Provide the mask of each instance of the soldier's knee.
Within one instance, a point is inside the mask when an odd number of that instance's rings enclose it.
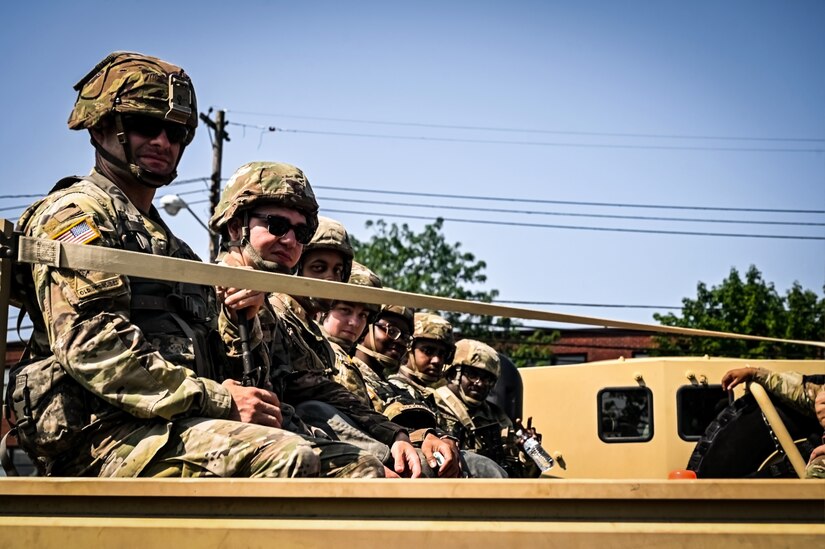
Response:
[[[350,478],[382,478],[385,476],[384,471],[384,466],[378,458],[372,455],[362,454],[349,466],[343,469],[340,476]]]

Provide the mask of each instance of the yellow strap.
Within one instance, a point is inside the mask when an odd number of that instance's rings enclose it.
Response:
[[[769,397],[765,389],[759,384],[755,382],[750,382],[747,386],[749,390],[759,405],[772,430],[785,453],[788,457],[797,475],[800,479],[804,479],[806,475],[806,466],[805,461],[794,442],[779,414]]]
[[[277,292],[297,296],[309,296],[362,303],[402,305],[420,309],[444,310],[472,314],[609,327],[682,335],[715,337],[798,344],[825,348],[825,342],[784,339],[652,324],[620,321],[595,317],[572,315],[539,310],[448,298],[293,276],[218,265],[88,245],[72,244],[21,236],[19,244],[18,261],[71,269],[100,271],[126,275],[215,286],[230,286],[269,292]]]
[[[442,386],[435,391],[445,402],[450,409],[459,420],[465,428],[471,431],[475,429],[474,423],[468,413],[466,407],[448,387]]]

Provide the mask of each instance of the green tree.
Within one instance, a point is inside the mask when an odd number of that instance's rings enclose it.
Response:
[[[370,240],[363,242],[351,236],[356,260],[366,265],[380,276],[385,287],[403,291],[468,300],[490,302],[500,294],[496,289],[486,290],[481,286],[488,280],[484,272],[487,264],[482,260],[478,260],[474,254],[463,250],[460,242],[448,243],[442,231],[444,220],[438,217],[433,223],[426,225],[421,233],[413,232],[407,224],[388,224],[383,220],[367,221],[365,227],[375,232]],[[493,318],[485,316],[476,316],[444,311],[444,315],[462,336],[489,340],[490,331],[508,331],[515,324],[508,318]]]
[[[500,345],[492,345],[508,356],[518,368],[545,364],[550,365],[552,356],[551,345],[557,341],[560,336],[560,332],[556,331],[549,332],[542,330],[534,330],[530,335],[522,339],[511,338],[506,344]]]
[[[673,313],[653,315],[663,325],[684,327],[790,339],[822,341],[825,336],[825,296],[820,300],[813,291],[805,290],[797,283],[783,296],[778,293],[772,283],[765,282],[760,271],[753,264],[748,270],[743,281],[735,267],[719,286],[707,287],[702,281],[697,284],[697,299],[684,298],[680,317]],[[814,358],[823,356],[822,349],[816,347],[719,338],[656,336],[658,355],[703,355],[751,358]]]

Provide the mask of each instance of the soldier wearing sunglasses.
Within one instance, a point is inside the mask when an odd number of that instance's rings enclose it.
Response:
[[[233,365],[218,335],[215,289],[207,286],[37,265],[20,271],[24,303],[34,325],[30,359],[11,375],[20,381],[9,385],[24,394],[10,397],[14,403],[30,403],[14,411],[23,426],[20,440],[42,474],[64,476],[132,477],[137,476],[197,477],[232,476],[280,477],[301,476],[383,476],[383,467],[379,461],[351,446],[325,441],[312,441],[278,428],[280,413],[268,392],[224,379]],[[148,255],[200,261],[191,249],[171,232],[152,203],[157,189],[175,179],[178,162],[194,135],[198,117],[193,82],[181,68],[157,58],[130,52],[115,52],[107,56],[74,86],[78,96],[68,122],[71,129],[88,131],[95,150],[95,167],[88,176],[62,179],[46,197],[33,205],[20,217],[18,229],[28,236],[63,242],[125,250]],[[337,455],[337,460],[321,459],[321,447]],[[255,298],[241,307],[255,306]]]
[[[268,295],[253,326],[252,339],[263,341],[268,350],[262,383],[276,396],[284,427],[299,433],[319,435],[334,439],[352,441],[391,467],[385,469],[385,474],[417,477],[421,474],[421,462],[406,430],[364,404],[354,395],[328,377],[326,367],[334,364],[334,353],[310,315],[315,306],[311,300],[276,293]],[[220,258],[224,264],[282,273],[294,273],[302,260],[305,274],[311,272],[319,278],[342,277],[349,272],[351,258],[342,242],[346,231],[334,229],[330,219],[319,224],[317,201],[307,179],[301,170],[286,163],[254,162],[241,167],[230,179],[209,226],[220,234],[225,252]],[[257,292],[220,290],[236,308],[242,303],[254,304]],[[239,336],[229,321],[221,324],[223,340],[236,348]],[[427,433],[422,432],[420,438],[430,457],[440,439],[425,441]],[[309,269],[318,255],[325,255],[329,268]],[[452,459],[451,465],[443,469],[445,475],[458,474],[457,460]],[[305,254],[306,248],[313,252],[332,249],[338,254]],[[330,417],[340,430],[331,430],[327,421]]]

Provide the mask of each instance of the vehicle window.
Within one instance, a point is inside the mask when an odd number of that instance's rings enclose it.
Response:
[[[598,429],[599,437],[602,441],[610,443],[635,442],[645,442],[651,440],[653,436],[653,420],[652,393],[648,387],[626,387],[624,388],[607,388],[600,390],[597,396],[598,406]]]
[[[678,389],[676,396],[678,431],[679,436],[685,441],[696,441],[700,439],[709,425],[728,404],[728,394],[722,390],[721,385],[686,385]]]

